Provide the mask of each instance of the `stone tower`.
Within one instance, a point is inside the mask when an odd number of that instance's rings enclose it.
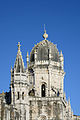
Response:
[[[23,61],[21,52],[20,47],[20,43],[18,43],[18,50],[15,63],[13,68],[11,68],[11,78],[10,91],[5,93],[0,94],[0,119],[3,120],[76,120],[76,116],[74,116],[72,111],[70,103],[70,98],[67,102],[66,97],[64,91],[64,74],[65,76],[64,67],[64,60],[63,55],[61,50],[60,54],[57,48],[54,44],[47,40],[48,36],[45,29],[43,36],[44,39],[41,42],[34,46],[30,54],[30,58],[27,52],[27,68],[24,67],[24,63]],[[80,117],[78,116],[77,115],[78,120],[80,120]]]
[[[25,118],[26,117],[26,119],[29,119],[27,114],[27,118],[26,116],[27,112],[27,109],[29,109],[28,106],[29,108],[28,103],[28,86],[27,75],[25,67],[24,69],[24,64],[21,53],[20,49],[20,45],[21,46],[19,42],[18,43],[18,50],[16,59],[13,70],[11,68],[11,97],[12,95],[11,100],[11,104],[13,105],[14,109],[14,118],[16,119],[20,118],[20,120],[24,120]]]

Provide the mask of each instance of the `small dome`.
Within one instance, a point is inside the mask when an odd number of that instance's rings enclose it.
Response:
[[[44,40],[42,41],[36,45],[35,44],[35,48],[34,46],[31,52],[30,58],[30,62],[34,62],[34,58],[35,50],[36,50],[37,57],[36,60],[38,61],[45,60],[49,60],[49,53],[51,53],[51,60],[54,61],[58,62],[59,60],[59,53],[57,47],[56,49],[56,45],[55,45],[49,41],[48,40]]]

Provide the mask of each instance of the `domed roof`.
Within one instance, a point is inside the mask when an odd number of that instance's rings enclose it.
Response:
[[[55,45],[49,41],[45,39],[45,40],[42,41],[36,45],[35,44],[35,48],[34,46],[33,48],[30,55],[30,62],[34,62],[34,58],[35,50],[36,50],[37,57],[36,60],[39,61],[44,60],[42,61],[47,60],[49,60],[49,54],[51,54],[51,60],[54,61],[58,62],[59,60],[59,53],[57,48],[56,45]]]

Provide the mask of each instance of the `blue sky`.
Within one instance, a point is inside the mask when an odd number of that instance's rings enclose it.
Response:
[[[9,90],[10,79],[10,73],[11,65],[13,68],[17,52],[17,43],[21,41],[21,49],[25,65],[26,67],[26,55],[28,50],[29,54],[33,46],[42,40],[43,40],[42,35],[44,31],[44,24],[46,25],[46,29],[49,36],[48,39],[49,40],[56,44],[59,51],[62,50],[64,55],[64,70],[66,73],[64,80],[64,90],[66,93],[67,100],[69,96],[71,100],[71,105],[74,113],[80,115],[80,0],[0,0],[0,92]]]

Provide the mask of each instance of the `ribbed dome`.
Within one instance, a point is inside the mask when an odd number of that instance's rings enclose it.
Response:
[[[57,47],[56,49],[56,45],[55,45],[49,41],[48,40],[44,40],[42,41],[36,45],[35,44],[35,48],[34,46],[31,52],[30,58],[30,62],[34,62],[34,59],[35,49],[37,53],[36,52],[37,56],[36,60],[38,61],[45,60],[49,60],[49,55],[51,52],[51,60],[54,61],[58,62],[59,60],[59,53]]]

